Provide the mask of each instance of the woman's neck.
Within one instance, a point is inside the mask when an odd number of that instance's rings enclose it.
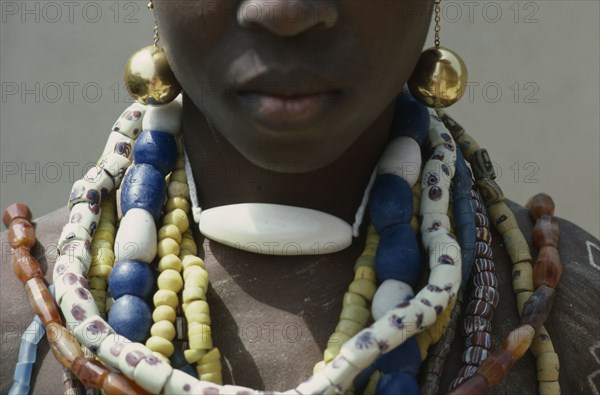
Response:
[[[274,165],[272,169],[266,169],[256,166],[245,158],[220,134],[209,126],[204,114],[184,95],[183,118],[183,128],[186,148],[193,171],[199,200],[201,207],[207,208],[229,204],[254,202],[275,203],[310,208],[329,213],[343,219],[351,224],[373,170],[387,142],[393,116],[394,102],[390,103],[384,111],[338,159],[324,168],[306,173],[291,173]]]

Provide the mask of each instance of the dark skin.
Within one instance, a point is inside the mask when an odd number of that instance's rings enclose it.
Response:
[[[378,1],[367,4],[363,1],[310,1],[294,2],[303,10],[298,18],[286,17],[283,11],[292,1],[205,2],[154,1],[163,46],[173,69],[185,92],[183,126],[186,148],[193,166],[200,200],[205,208],[240,202],[268,202],[313,208],[335,215],[351,224],[372,171],[387,142],[395,99],[415,66],[425,41],[433,2]],[[215,339],[231,367],[231,373],[225,365],[224,381],[255,388],[283,390],[295,387],[311,373],[313,365],[320,360],[329,334],[335,330],[342,297],[352,277],[352,266],[365,242],[361,236],[350,248],[336,254],[313,257],[273,257],[237,251],[215,242],[205,242],[203,253],[211,274],[215,294],[211,301]],[[258,93],[292,96],[302,93],[334,92],[325,110],[310,120],[280,125],[266,122],[238,101],[236,93],[244,88],[236,87],[240,64],[244,65],[242,74],[266,72],[266,76],[250,88]],[[258,5],[269,11],[251,19],[251,8]],[[297,70],[319,74],[314,80],[305,80]],[[208,81],[224,89],[205,90]]]
[[[433,2],[378,1],[367,4],[362,1],[325,2],[321,1],[224,1],[159,1],[155,1],[155,10],[164,46],[173,69],[185,92],[184,117],[184,135],[198,182],[206,187],[198,189],[205,208],[235,202],[261,201],[304,206],[329,212],[351,222],[369,177],[386,143],[395,98],[408,78],[417,61],[426,37]],[[308,122],[294,122],[279,128],[262,121],[238,101],[241,82],[237,80],[241,63],[246,74],[266,73],[260,81],[252,86],[252,91],[292,95],[297,92],[333,91],[326,109]],[[303,7],[298,17],[289,17],[283,12],[293,3]],[[263,13],[255,17],[248,5],[262,7]],[[303,74],[319,74],[313,79],[305,80]],[[217,88],[207,92],[208,83]]]
[[[261,0],[245,1],[154,0],[163,44],[184,90],[184,137],[193,166],[201,202],[204,208],[231,203],[259,201],[312,207],[338,216],[351,223],[371,171],[386,143],[395,97],[410,74],[424,43],[433,1],[376,0],[302,1]],[[204,257],[212,280],[207,298],[211,308],[213,339],[223,354],[224,381],[257,389],[282,390],[292,389],[310,375],[338,321],[343,296],[353,276],[352,266],[364,243],[364,235],[340,253],[305,257],[272,257],[235,250],[197,236],[200,253]],[[600,242],[574,225],[561,219],[559,249],[565,268],[547,327],[561,361],[560,381],[563,394],[597,393],[600,385],[597,296],[600,292],[598,277],[598,255],[591,248]],[[2,322],[0,393],[9,392],[22,333],[32,319],[23,287],[9,274],[12,254],[3,252],[0,279]],[[498,233],[493,231],[493,247],[501,296],[493,321],[492,336],[498,345],[519,320],[511,287],[512,277],[511,265]],[[295,121],[278,128],[279,122],[266,122],[252,103],[266,103],[272,111],[274,102],[291,104],[302,102],[293,95],[317,93],[330,100],[325,110],[306,118],[303,111],[295,112]],[[69,213],[65,207],[36,221],[38,242],[33,254],[40,260],[48,281],[52,280],[56,243]],[[41,341],[33,374],[32,393],[62,393],[61,368],[45,341]],[[529,353],[513,367],[508,380],[489,391],[494,394],[537,394],[536,362]],[[260,63],[279,70],[243,89],[205,90],[205,82],[226,87],[232,70],[256,72]],[[463,339],[457,335],[443,372],[440,386],[442,394],[462,365]],[[532,221],[524,208],[511,204],[526,239],[532,233]],[[300,5],[310,18],[277,18],[277,9],[292,11]],[[259,89],[286,99],[265,100]],[[260,5],[270,13],[252,14]],[[242,97],[255,99],[248,105],[248,101],[235,101]],[[285,75],[299,66],[301,73],[293,73]],[[1,240],[7,246],[5,231]],[[243,55],[253,51],[253,58]]]

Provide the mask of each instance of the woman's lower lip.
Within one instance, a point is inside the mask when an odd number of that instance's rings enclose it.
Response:
[[[315,120],[330,106],[335,102],[339,93],[334,91],[306,95],[292,96],[277,96],[261,93],[238,93],[237,97],[239,101],[251,114],[255,118],[260,122],[272,128],[293,128],[300,127]]]

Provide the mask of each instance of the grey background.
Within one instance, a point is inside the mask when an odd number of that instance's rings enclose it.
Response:
[[[442,44],[459,52],[469,68],[470,93],[448,111],[489,151],[499,177],[498,181],[507,196],[523,205],[530,195],[543,191],[551,194],[556,202],[556,214],[581,226],[596,236],[600,236],[599,137],[599,63],[599,1],[461,1],[443,0]],[[146,1],[17,1],[1,1],[0,6],[0,160],[2,167],[0,207],[17,200],[28,203],[37,217],[65,204],[72,183],[98,158],[115,119],[129,103],[122,82],[123,66],[128,56],[140,47],[151,43],[153,21],[146,8]]]

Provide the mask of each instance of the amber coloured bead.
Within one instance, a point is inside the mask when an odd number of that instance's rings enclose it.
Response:
[[[556,248],[552,247],[543,247],[541,249],[534,266],[533,272],[534,276],[534,288],[536,289],[544,284],[555,289],[562,275],[563,267],[559,254]]]
[[[543,193],[539,193],[530,198],[524,206],[530,210],[530,214],[533,220],[537,220],[540,216],[545,215],[554,216],[555,205],[552,199],[549,195]]]
[[[26,282],[25,289],[30,303],[35,312],[41,320],[43,325],[45,326],[52,322],[62,323],[61,317],[54,300],[46,285],[42,279],[34,277]]]
[[[20,248],[15,250],[12,259],[12,264],[13,272],[24,285],[29,279],[36,278],[42,280],[44,276],[41,270],[39,263],[30,253],[26,248]]]
[[[447,393],[447,395],[476,395],[485,393],[489,386],[485,378],[480,374],[476,374],[471,377],[465,381],[453,390]]]
[[[103,389],[106,395],[120,395],[124,394],[137,395],[145,395],[149,393],[134,382],[122,375],[114,372],[110,372],[106,378],[103,384]]]
[[[51,322],[46,327],[49,342],[54,355],[59,362],[65,367],[69,369],[72,369],[73,362],[79,357],[83,357],[83,353],[80,344],[70,332],[63,326],[55,322]]]
[[[522,325],[512,330],[507,336],[502,345],[502,348],[508,350],[511,354],[513,363],[520,359],[530,347],[535,335],[535,330],[532,326],[528,325]]]
[[[538,248],[549,246],[556,248],[558,248],[559,232],[559,228],[556,219],[548,215],[541,215],[537,220],[532,232],[533,242],[534,246]]]
[[[490,387],[491,387],[501,382],[507,375],[513,363],[511,352],[503,348],[501,348],[492,353],[481,365],[478,369],[477,373],[485,377]]]
[[[531,296],[524,306],[522,314],[521,323],[530,325],[537,330],[544,324],[551,309],[555,293],[554,289],[546,285],[541,285]]]
[[[29,249],[33,247],[36,243],[35,236],[35,231],[32,224],[28,220],[21,218],[17,218],[11,222],[8,231],[7,239],[13,248],[25,247]]]
[[[71,368],[72,371],[85,386],[97,388],[101,388],[104,381],[109,372],[107,368],[95,362],[84,357],[77,357],[73,362]]]
[[[8,227],[13,220],[17,218],[21,218],[25,219],[29,221],[32,219],[32,214],[28,206],[22,203],[13,203],[4,210],[3,217],[3,221],[4,225]]]

